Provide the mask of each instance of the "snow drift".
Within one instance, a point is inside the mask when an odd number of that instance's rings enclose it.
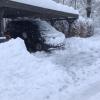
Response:
[[[0,44],[0,53],[1,51],[0,59],[0,99],[3,100],[44,100],[50,98],[52,98],[52,100],[55,100],[55,98],[59,98],[58,96],[60,92],[60,86],[61,88],[64,84],[64,79],[62,79],[62,75],[64,78],[63,71],[58,68],[55,64],[51,63],[51,61],[47,60],[46,61],[47,54],[43,53],[43,55],[39,55],[41,54],[37,52],[34,56],[34,54],[32,55],[28,53],[25,47],[23,40],[22,40],[19,38],[15,39],[17,40],[13,40],[13,39],[6,43],[2,44]]]
[[[88,38],[86,39],[73,37],[73,38],[66,39],[66,49],[64,50],[57,50],[53,52],[50,54],[48,54],[44,52],[39,52],[32,54],[28,53],[26,49],[23,41],[19,37],[15,40],[13,39],[5,43],[1,44],[0,45],[0,96],[0,100],[73,100],[73,96],[75,100],[86,100],[97,100],[100,96],[100,65],[100,33],[99,35],[100,29],[99,29],[94,32],[99,33],[94,35],[94,37]]]

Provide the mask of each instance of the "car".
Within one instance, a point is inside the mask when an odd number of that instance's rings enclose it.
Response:
[[[43,51],[41,50],[47,51],[51,50],[50,49],[63,47],[64,45],[65,35],[62,33],[58,31],[49,24],[48,22],[37,19],[35,20],[17,20],[9,21],[6,26],[6,28],[4,34],[5,35],[7,39],[14,38],[15,40],[18,36],[19,37],[24,40],[27,50],[30,52]]]

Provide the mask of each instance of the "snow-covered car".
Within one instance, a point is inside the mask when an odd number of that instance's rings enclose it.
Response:
[[[5,35],[8,39],[11,38],[15,38],[19,37],[23,39],[27,48],[27,50],[31,52],[36,51],[37,51],[40,50],[38,51],[44,50],[46,51],[51,49],[52,48],[56,48],[63,47],[64,45],[65,35],[62,33],[58,31],[54,28],[48,23],[46,21],[36,20],[13,20],[15,21],[11,21],[7,23],[6,28]]]
[[[36,22],[39,28],[40,34],[41,32],[41,37],[45,40],[44,43],[53,47],[60,47],[64,45],[65,35],[62,33],[58,31],[47,22],[46,21],[36,20]]]

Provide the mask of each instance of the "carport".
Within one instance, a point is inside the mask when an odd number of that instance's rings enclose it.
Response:
[[[67,19],[69,23],[70,23],[74,22],[72,21],[78,18],[78,14],[63,12],[64,11],[59,11],[51,9],[44,8],[32,5],[21,3],[9,0],[0,0],[0,27],[1,25],[0,30],[2,34],[3,30],[2,32],[3,27],[2,20],[4,18],[14,18],[23,17],[27,17],[40,18],[48,20],[48,19],[51,20],[56,20],[54,19],[58,20],[63,19]]]

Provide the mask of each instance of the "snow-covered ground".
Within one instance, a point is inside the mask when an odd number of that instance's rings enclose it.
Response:
[[[52,0],[10,0],[13,1],[23,3],[36,6],[39,7],[46,8],[59,11],[66,12],[68,13],[79,14],[79,12],[73,8],[71,7],[66,6],[68,5],[65,6],[59,3],[57,3]]]
[[[66,40],[66,46],[65,50],[56,50],[51,52],[53,53],[38,52],[31,54],[26,50],[23,40],[22,40],[18,38],[15,40],[11,40],[5,43],[0,44],[0,100],[99,100],[100,96],[100,44],[100,29],[95,30],[95,34],[96,33],[93,37],[87,38],[81,38],[75,37],[67,39]]]

